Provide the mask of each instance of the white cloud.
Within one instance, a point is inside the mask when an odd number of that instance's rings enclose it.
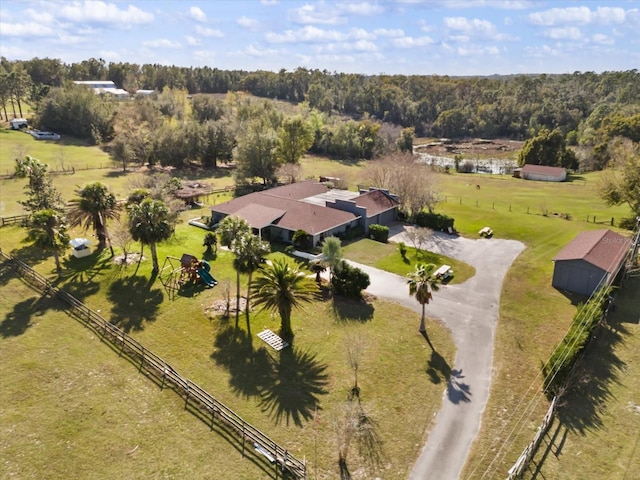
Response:
[[[142,24],[151,22],[154,18],[153,14],[144,11],[132,5],[128,5],[127,9],[120,9],[116,4],[99,1],[89,0],[82,2],[75,2],[56,4],[61,7],[55,11],[54,15],[59,18],[81,23],[85,22],[125,27],[136,24]]]
[[[549,29],[544,32],[544,36],[556,40],[578,40],[582,38],[582,34],[579,28],[575,27],[559,27]]]
[[[143,46],[151,48],[181,48],[181,43],[177,42],[164,38],[165,39],[160,39],[145,41],[142,44]]]
[[[184,36],[187,45],[192,46],[197,46],[201,44],[201,41],[190,35],[185,35],[185,38]]]
[[[321,24],[334,25],[346,22],[346,20],[340,16],[336,9],[332,8],[326,8],[324,4],[306,4],[303,6],[296,9],[289,10],[288,14],[289,20],[295,23],[302,24]]]
[[[530,22],[536,25],[547,26],[553,26],[561,24],[573,24],[584,25],[596,23],[597,24],[623,24],[627,19],[628,14],[633,16],[635,9],[626,11],[622,8],[616,7],[597,7],[594,11],[584,5],[579,7],[553,8],[549,10],[531,13],[528,16]]]
[[[316,42],[339,41],[343,41],[347,39],[349,35],[333,30],[325,30],[310,26],[306,26],[295,31],[291,30],[287,30],[282,34],[270,32],[267,33],[265,37],[270,43],[286,43],[307,42],[312,43]]]
[[[405,35],[403,30],[401,29],[396,29],[378,28],[373,31],[373,32],[376,36],[387,37],[402,37]]]
[[[416,37],[412,37],[404,36],[406,37],[396,38],[391,40],[391,43],[395,46],[399,48],[410,48],[426,46],[434,43],[433,39],[427,36]]]
[[[384,12],[384,8],[380,5],[376,3],[365,2],[355,3],[349,3],[351,2],[337,5],[340,11],[348,14],[362,16],[367,16],[376,15],[380,14]]]
[[[54,29],[48,26],[33,22],[23,23],[8,23],[0,22],[0,30],[3,36],[22,37],[46,37],[53,36],[57,33]]]
[[[277,0],[260,0],[260,2],[262,5],[269,6],[273,6],[279,4],[279,1]]]
[[[205,22],[207,20],[207,16],[200,8],[196,6],[193,6],[189,8],[189,16],[193,19],[201,22]]]
[[[254,19],[249,18],[245,16],[241,17],[237,19],[237,24],[242,27],[249,29],[253,29],[257,27],[258,23],[258,21]]]
[[[263,57],[276,55],[278,53],[277,50],[271,49],[261,49],[256,47],[252,44],[249,44],[244,51],[245,54],[254,57]]]
[[[476,56],[487,55],[496,56],[500,54],[500,50],[494,46],[483,47],[471,46],[467,46],[463,47],[458,47],[457,52],[460,56]]]
[[[529,0],[397,0],[398,3],[411,4],[415,5],[423,4],[430,7],[436,6],[445,8],[458,9],[486,7],[514,10],[519,10],[532,8],[535,4],[535,1]]]
[[[351,38],[361,40],[372,40],[376,38],[377,38],[377,36],[361,28],[354,28],[349,31],[349,38]]]
[[[197,25],[196,25],[194,30],[196,34],[205,37],[212,37],[223,38],[224,34],[220,30],[208,28]]]
[[[612,45],[616,42],[610,37],[606,35],[602,34],[594,34],[592,37],[592,41],[595,43],[603,45]]]

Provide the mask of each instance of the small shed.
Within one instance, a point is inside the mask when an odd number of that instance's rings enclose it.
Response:
[[[580,294],[590,295],[598,288],[602,281],[607,281],[617,272],[625,257],[631,245],[630,239],[608,229],[582,232],[561,250],[553,259],[555,263],[552,284],[556,288]]]
[[[85,257],[90,255],[91,251],[88,246],[92,243],[88,239],[84,238],[73,238],[69,243],[73,249],[72,254],[74,257],[79,258]]]
[[[514,177],[521,178],[527,180],[554,182],[561,182],[566,180],[567,174],[566,169],[560,167],[556,167],[540,165],[525,164],[522,168],[516,169],[514,171]]]

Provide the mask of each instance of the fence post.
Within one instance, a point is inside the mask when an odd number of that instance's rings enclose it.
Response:
[[[245,429],[245,423],[243,419],[242,426],[242,456],[244,459],[245,453],[245,444],[246,440]]]
[[[186,383],[187,385],[186,391],[185,406],[185,410],[187,409],[190,393],[189,381],[188,379]]]

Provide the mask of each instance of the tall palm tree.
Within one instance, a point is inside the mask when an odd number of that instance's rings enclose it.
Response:
[[[309,277],[303,272],[292,266],[285,259],[276,259],[270,264],[264,266],[261,270],[262,276],[256,278],[251,287],[255,305],[272,312],[278,312],[281,318],[280,335],[285,339],[290,340],[293,336],[291,325],[291,313],[294,308],[301,308],[304,303],[308,303],[319,297],[319,289],[313,278]]]
[[[330,277],[333,278],[333,272],[335,268],[341,261],[343,256],[343,252],[341,246],[341,242],[339,238],[332,236],[324,239],[322,249],[323,261],[329,266],[330,270]]]
[[[436,267],[434,264],[426,264],[420,263],[415,266],[415,271],[408,275],[409,277],[408,282],[410,295],[415,297],[418,302],[422,305],[422,311],[419,331],[424,334],[431,347],[431,343],[426,333],[425,314],[425,305],[429,303],[432,298],[432,291],[436,291],[439,289],[437,279],[432,273]]]
[[[112,256],[113,254],[113,248],[110,241],[107,226],[107,220],[119,218],[119,208],[114,194],[109,191],[108,187],[100,182],[93,182],[80,189],[75,191],[79,198],[71,200],[72,208],[68,215],[69,222],[72,227],[83,225],[85,230],[93,226],[98,242],[98,249],[105,249],[108,239]]]
[[[248,281],[246,303],[246,310],[247,326],[249,330],[249,318],[250,298],[252,278],[253,272],[261,266],[262,258],[271,251],[270,244],[262,240],[257,236],[253,234],[245,234],[235,239],[232,245],[232,249],[236,255],[235,266],[238,273],[238,277],[237,281],[239,285],[239,272],[248,273]]]
[[[133,239],[149,246],[152,254],[153,272],[155,275],[159,270],[156,243],[169,239],[173,232],[173,227],[171,223],[171,214],[168,208],[164,202],[150,198],[146,198],[140,204],[131,204],[128,206],[129,220],[129,228]]]
[[[233,250],[233,245],[235,240],[251,233],[251,228],[244,218],[230,215],[226,217],[219,223],[217,231],[220,236],[220,243],[224,246]],[[236,260],[235,265],[237,273],[236,298],[236,326],[238,322],[240,302],[240,271],[242,267]]]
[[[62,276],[62,270],[59,256],[61,252],[69,246],[69,237],[66,231],[66,225],[64,217],[58,212],[52,209],[46,209],[35,212],[32,216],[28,238],[33,241],[35,246],[48,250],[53,252],[58,277]]]

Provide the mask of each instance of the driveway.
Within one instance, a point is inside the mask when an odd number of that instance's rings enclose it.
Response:
[[[443,396],[443,402],[427,441],[410,475],[411,479],[457,480],[464,465],[471,445],[479,429],[483,412],[488,398],[492,374],[493,346],[503,280],[511,264],[525,246],[521,242],[494,238],[474,240],[435,233],[426,249],[464,261],[476,268],[476,275],[464,283],[444,286],[434,293],[433,302],[427,306],[428,316],[439,320],[450,329],[457,349],[454,365],[450,366],[452,372]],[[413,298],[409,296],[406,278],[353,262],[349,262],[369,274],[371,283],[367,291],[378,297],[395,301],[420,313],[421,305]],[[390,241],[411,244],[403,234],[405,228],[401,225],[391,226]]]

